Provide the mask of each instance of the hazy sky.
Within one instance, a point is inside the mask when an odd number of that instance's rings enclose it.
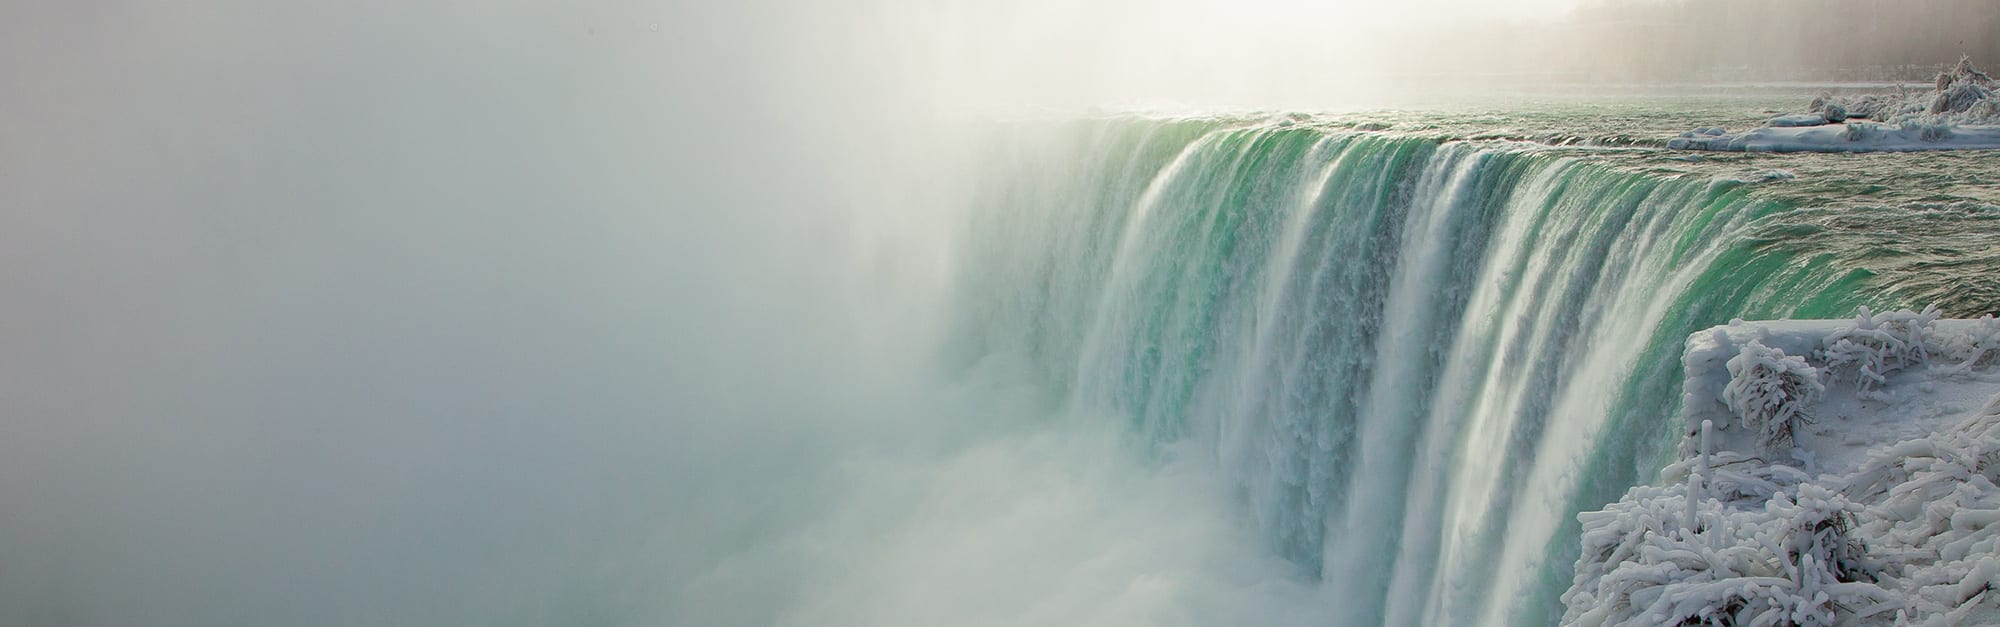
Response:
[[[1463,0],[1419,0],[1404,2],[1273,0],[1198,0],[1069,2],[1058,0],[1030,0],[1012,3],[966,2],[909,5],[919,9],[891,13],[886,38],[903,40],[903,53],[890,64],[929,57],[914,68],[928,95],[961,103],[1127,104],[1163,101],[1261,106],[1340,105],[1366,98],[1383,70],[1409,51],[1439,49],[1478,55],[1443,38],[1418,36],[1424,29],[1457,23],[1537,21],[1559,17],[1575,0],[1525,0],[1514,2]]]

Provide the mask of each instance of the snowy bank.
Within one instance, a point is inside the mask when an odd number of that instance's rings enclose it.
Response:
[[[1564,595],[1566,625],[1732,624],[1745,625],[1916,624],[2000,624],[2000,450],[2000,320],[1939,320],[1936,311],[1864,312],[1851,321],[1737,322],[1693,335],[1686,346],[1683,416],[1689,425],[1680,460],[1662,471],[1660,486],[1638,486],[1602,511],[1581,513],[1583,547],[1572,586]]]
[[[1811,102],[1806,113],[1780,116],[1767,121],[1765,126],[1735,134],[1719,128],[1705,128],[1686,132],[1668,142],[1668,148],[1693,150],[1799,152],[1861,152],[2000,149],[2000,101],[1993,78],[1962,58],[1956,68],[1939,74],[1933,90],[1908,90],[1899,86],[1895,93],[1845,97],[1822,95]]]

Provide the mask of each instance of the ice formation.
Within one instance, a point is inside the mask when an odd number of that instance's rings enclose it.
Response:
[[[1864,310],[1852,321],[1737,322],[1691,336],[1685,356],[1684,418],[1689,426],[1680,461],[1663,470],[1659,486],[1638,486],[1603,511],[1582,513],[1582,552],[1572,586],[1564,595],[1566,625],[1669,625],[1994,624],[2000,621],[2000,414],[2000,320],[1940,320],[1935,309],[1874,314]]]
[[[1833,114],[1838,113],[1841,117],[1866,118],[1889,123],[1909,122],[1984,125],[2000,124],[2000,98],[1995,98],[1995,84],[1991,76],[1973,66],[1969,58],[1961,58],[1956,67],[1938,75],[1933,89],[1912,91],[1899,86],[1896,94],[1874,94],[1846,97],[1822,96],[1813,100],[1808,111],[1836,122]]]
[[[1910,90],[1899,86],[1896,93],[1838,97],[1826,94],[1812,100],[1806,113],[1778,116],[1761,127],[1740,133],[1730,133],[1718,128],[1704,128],[1686,132],[1668,142],[1669,148],[1718,151],[1837,152],[1911,151],[1950,149],[2000,149],[2000,102],[1993,77],[1973,66],[1969,58],[1962,58],[1955,68],[1938,75],[1933,89]]]

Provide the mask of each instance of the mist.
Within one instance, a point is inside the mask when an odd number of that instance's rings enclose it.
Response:
[[[774,69],[799,56],[753,26],[763,8],[602,3],[592,7],[371,3],[333,7],[255,3],[29,3],[6,7],[0,119],[0,285],[10,297],[1,321],[0,621],[10,625],[385,624],[526,624],[642,621],[669,611],[658,600],[738,546],[717,539],[774,524],[829,454],[869,430],[857,413],[898,351],[855,345],[859,298],[841,292],[850,241],[827,228],[849,222],[810,132],[854,107],[834,99],[812,109],[786,104],[799,88]]]
[[[12,625],[884,624],[1205,623],[1251,610],[1279,616],[1309,595],[1234,527],[1220,490],[1188,491],[1202,473],[1143,471],[1112,435],[1048,435],[1050,402],[995,365],[970,382],[931,370],[960,181],[935,75],[904,56],[927,43],[906,15],[785,3],[543,5],[22,2],[0,8],[0,256],[0,356],[0,623]]]

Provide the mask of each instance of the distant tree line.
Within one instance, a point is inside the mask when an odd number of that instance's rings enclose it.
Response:
[[[1655,80],[1745,79],[1928,80],[1937,67],[1969,54],[1979,65],[2000,66],[2000,0],[1600,0],[1579,8],[1562,27],[1573,29],[1565,39],[1580,41],[1580,49],[1606,52],[1567,58],[1578,71]]]

